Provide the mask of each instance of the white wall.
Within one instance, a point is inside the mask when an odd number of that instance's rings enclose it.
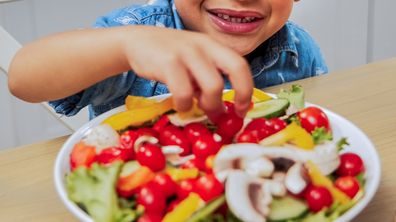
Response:
[[[303,0],[295,4],[295,9],[292,16],[292,20],[305,27],[315,38],[321,47],[331,71],[347,68],[390,57],[396,56],[396,19],[392,19],[396,5],[396,0],[383,0],[379,1],[371,0]],[[26,0],[0,5],[0,25],[4,26],[19,42],[25,43],[37,38],[56,32],[83,27],[90,27],[96,17],[116,8],[129,4],[133,0]],[[43,109],[38,105],[27,104],[10,96],[6,87],[6,77],[0,73],[0,148],[16,146],[70,133]]]

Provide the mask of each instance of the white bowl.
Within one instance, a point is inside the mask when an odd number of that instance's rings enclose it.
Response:
[[[352,208],[336,220],[336,222],[348,222],[358,215],[368,204],[372,199],[378,188],[380,180],[381,170],[380,160],[377,152],[373,144],[367,136],[357,127],[349,121],[342,117],[324,108],[320,107],[328,115],[333,131],[335,140],[336,140],[342,137],[347,137],[348,141],[351,145],[345,150],[355,152],[363,159],[366,170],[366,174],[365,193],[363,198]],[[73,215],[75,215],[79,220],[87,222],[93,222],[92,218],[71,201],[68,197],[65,185],[65,175],[70,172],[69,160],[69,156],[72,150],[73,146],[89,133],[92,128],[100,124],[106,118],[114,114],[125,110],[125,106],[121,106],[105,113],[92,120],[84,125],[78,130],[70,136],[61,149],[57,156],[54,169],[54,179],[56,190],[62,201]],[[164,96],[160,96],[162,99]]]

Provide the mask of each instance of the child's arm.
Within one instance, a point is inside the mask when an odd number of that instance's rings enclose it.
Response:
[[[238,113],[244,114],[249,106],[253,86],[252,79],[248,65],[242,57],[230,49],[202,34],[162,28],[139,26],[81,30],[58,34],[40,40],[25,46],[16,55],[11,65],[9,75],[9,88],[14,95],[29,102],[36,102],[59,99],[79,92],[100,81],[128,70],[133,69],[135,73],[144,78],[160,81],[166,84],[174,97],[176,110],[184,111],[191,107],[193,96],[197,96],[201,106],[208,114],[218,112],[222,109],[221,96],[224,83],[220,72],[226,73],[236,91],[235,105]]]

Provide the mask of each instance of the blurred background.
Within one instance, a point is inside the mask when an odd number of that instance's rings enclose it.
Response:
[[[291,20],[299,24],[309,31],[319,44],[321,48],[331,72],[356,66],[396,56],[396,21],[393,17],[396,0],[303,0],[295,4],[294,10]],[[72,29],[91,27],[96,18],[114,9],[132,4],[145,2],[145,0],[27,0],[0,4],[0,25],[22,44],[26,43],[49,34]],[[12,147],[70,134],[71,132],[50,115],[41,105],[25,103],[11,96],[8,91],[6,76],[0,73],[0,149]]]

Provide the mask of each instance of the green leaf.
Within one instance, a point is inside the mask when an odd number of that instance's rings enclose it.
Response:
[[[319,127],[321,128],[314,128],[316,129],[312,132],[312,136],[315,144],[319,144],[324,142],[327,141],[331,141],[333,139],[332,134],[323,127]]]
[[[366,173],[362,172],[356,176],[357,181],[358,181],[361,188],[364,187],[365,181],[365,174]]]
[[[73,201],[83,208],[96,222],[127,222],[135,220],[136,214],[130,209],[125,208],[123,209],[119,207],[115,186],[122,163],[120,162],[116,162],[109,166],[102,166],[96,163],[93,164],[90,170],[82,166],[66,176],[66,186],[68,191],[69,199]]]

